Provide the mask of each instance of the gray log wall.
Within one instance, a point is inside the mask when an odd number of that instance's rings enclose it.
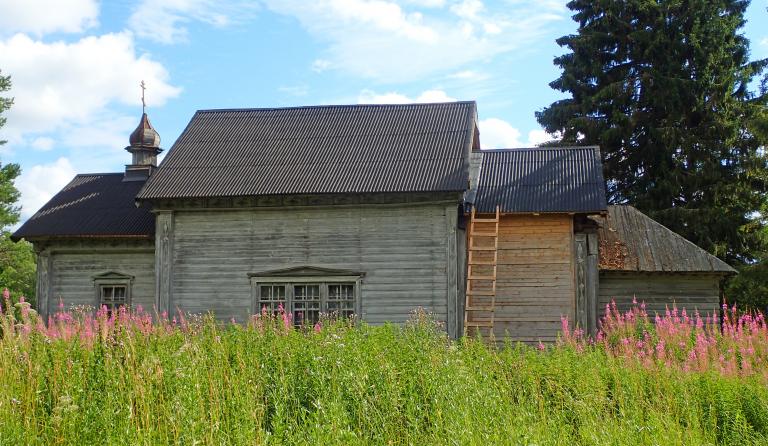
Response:
[[[720,302],[720,284],[721,276],[712,274],[690,274],[681,273],[677,274],[601,271],[600,275],[599,292],[600,297],[599,317],[604,316],[605,306],[614,299],[620,311],[624,311],[630,308],[634,297],[639,302],[645,302],[648,314],[652,316],[656,313],[663,314],[667,306],[671,309],[675,304],[679,310],[685,308],[691,315],[697,308],[702,315],[718,310]]]
[[[361,317],[369,323],[404,322],[417,307],[423,307],[445,323],[449,334],[457,333],[457,301],[463,299],[463,283],[460,279],[461,256],[456,237],[463,237],[457,229],[457,203],[435,203],[278,208],[158,211],[156,242],[159,300],[170,309],[196,313],[213,311],[218,318],[242,320],[250,313],[253,304],[249,274],[284,268],[308,266],[365,272],[361,287]],[[162,280],[170,280],[170,286],[165,288]]]
[[[156,306],[155,293],[154,247],[151,241],[126,244],[103,242],[50,244],[38,254],[38,310],[45,318],[58,310],[59,302],[62,301],[67,309],[73,306],[90,306],[95,308],[99,303],[93,277],[111,271],[134,277],[131,288],[132,306],[142,305],[146,311],[153,311]]]

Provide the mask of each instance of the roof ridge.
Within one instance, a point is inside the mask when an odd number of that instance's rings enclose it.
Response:
[[[464,105],[477,103],[473,100],[466,100],[464,101],[432,102],[408,103],[388,104],[384,103],[368,104],[338,104],[316,105],[291,106],[283,107],[266,107],[244,108],[199,109],[195,113],[210,113],[233,112],[265,111],[286,110],[317,109],[326,108],[330,109],[335,108],[359,108],[372,107],[376,108],[397,107],[415,107],[441,105],[448,105],[459,104]]]
[[[124,172],[104,172],[102,173],[79,173],[75,175],[75,178],[80,177],[97,176],[118,175],[124,175]]]

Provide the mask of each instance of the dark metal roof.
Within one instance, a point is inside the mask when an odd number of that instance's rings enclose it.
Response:
[[[607,206],[600,154],[598,147],[562,147],[558,148],[540,148],[483,150],[475,205],[478,212],[494,212],[497,205],[502,212],[514,213],[545,212],[566,212],[595,213],[604,212]]]
[[[405,192],[465,191],[468,183],[468,158],[475,126],[476,106],[472,101],[427,104],[319,106],[289,108],[198,111],[173,146],[157,171],[149,179],[137,198],[143,199],[245,196],[289,194]]]
[[[624,205],[616,206],[608,206],[607,217],[597,219],[601,224],[599,231],[599,266],[600,270],[655,272],[709,272],[729,274],[737,272],[724,262],[631,206]]]
[[[124,173],[108,173],[104,174],[84,174],[78,175],[14,233],[12,238],[16,239],[25,238],[30,239],[44,237],[151,237],[154,233],[155,218],[147,206],[137,208],[135,204],[135,196],[143,185],[143,181],[123,182]]]

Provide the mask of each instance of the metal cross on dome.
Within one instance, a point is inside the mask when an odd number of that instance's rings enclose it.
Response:
[[[146,86],[144,81],[143,79],[140,83],[140,86],[142,90],[142,98],[141,96],[142,102],[142,112],[145,113],[146,104],[145,103],[145,94]]]

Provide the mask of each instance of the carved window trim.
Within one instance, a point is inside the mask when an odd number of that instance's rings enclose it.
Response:
[[[128,275],[119,272],[110,271],[92,277],[93,279],[95,294],[95,305],[98,310],[105,304],[110,312],[115,309],[114,296],[109,296],[112,302],[106,301],[105,291],[111,289],[113,294],[116,288],[123,288],[125,291],[124,302],[119,305],[130,307],[132,302],[132,284],[135,276]]]
[[[318,311],[322,314],[328,314],[334,311],[334,307],[343,307],[350,299],[334,298],[334,292],[340,293],[341,289],[333,287],[352,286],[352,304],[338,313],[344,316],[358,317],[361,313],[362,306],[361,291],[362,280],[364,273],[346,270],[334,270],[330,268],[306,267],[300,267],[254,273],[249,274],[252,294],[252,314],[261,314],[262,307],[266,307],[267,311],[274,312],[278,303],[283,305],[286,312],[293,315],[295,324],[299,325],[303,322],[299,311],[313,312]],[[317,298],[297,300],[297,289],[309,286],[317,287]],[[311,324],[316,320],[314,314],[309,317]],[[268,289],[269,295],[262,295]],[[300,303],[302,308],[295,308]]]

